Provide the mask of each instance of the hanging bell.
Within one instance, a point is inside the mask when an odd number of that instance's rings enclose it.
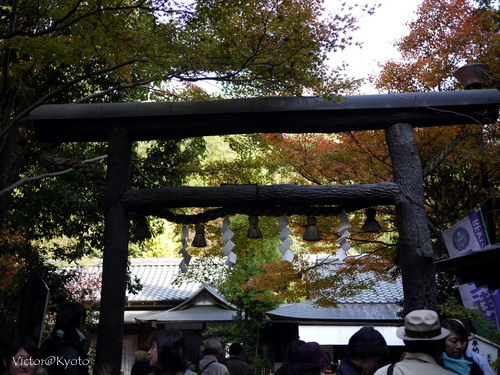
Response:
[[[146,216],[142,215],[136,215],[134,219],[136,223],[134,232],[134,236],[137,241],[141,241],[146,239],[150,239],[152,236],[150,231],[149,228]]]
[[[250,225],[247,232],[247,238],[255,239],[259,239],[264,237],[258,225],[258,216],[256,215],[249,215],[248,219]]]
[[[206,247],[207,245],[204,232],[204,225],[199,223],[195,225],[195,235],[191,244],[191,246],[196,247]]]
[[[377,222],[376,217],[376,210],[373,208],[369,208],[365,210],[366,220],[362,227],[362,231],[364,232],[371,233],[376,233],[380,232],[381,228],[380,224]]]
[[[307,218],[307,226],[303,236],[303,240],[308,241],[318,241],[322,240],[322,235],[317,226],[317,221],[316,217],[311,216]]]

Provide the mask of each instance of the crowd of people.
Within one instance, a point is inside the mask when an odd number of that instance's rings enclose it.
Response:
[[[484,357],[467,349],[469,335],[463,323],[456,319],[440,320],[436,312],[429,310],[415,310],[406,315],[404,325],[397,329],[396,334],[405,344],[405,352],[396,363],[388,363],[388,346],[382,334],[371,326],[363,327],[350,337],[346,350],[346,357],[335,363],[317,342],[306,342],[297,339],[289,343],[285,362],[275,371],[274,375],[484,375],[495,375],[494,370]],[[145,346],[138,350],[130,375],[255,375],[255,370],[243,359],[243,346],[239,343],[232,343],[229,347],[229,358],[225,357],[222,342],[216,338],[208,338],[203,343],[200,337],[191,331],[171,330],[156,331]],[[81,331],[86,318],[85,308],[79,303],[71,303],[62,307],[58,313],[51,333],[39,348],[30,337],[17,337],[7,349],[3,361],[7,375],[88,375],[89,360],[85,350],[85,337]],[[49,363],[48,358],[58,359]]]

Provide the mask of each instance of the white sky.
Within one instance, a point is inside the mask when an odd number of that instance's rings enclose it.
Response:
[[[422,0],[366,0],[366,3],[372,4],[380,3],[381,5],[376,11],[374,15],[366,15],[358,19],[359,29],[352,34],[354,41],[363,42],[363,47],[350,47],[341,52],[333,53],[331,59],[338,66],[340,62],[345,61],[350,65],[347,71],[348,75],[357,78],[365,78],[369,75],[378,73],[380,70],[378,65],[385,62],[391,58],[398,59],[399,55],[393,44],[408,33],[407,23],[411,21],[415,18],[416,11]],[[325,0],[325,5],[327,9],[334,9],[341,0]],[[360,94],[373,94],[378,92],[373,87],[366,85],[361,90]],[[347,3],[354,3],[360,0],[347,0]]]

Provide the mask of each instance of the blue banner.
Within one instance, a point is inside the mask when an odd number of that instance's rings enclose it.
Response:
[[[451,258],[480,250],[488,245],[486,236],[482,224],[480,212],[476,211],[466,216],[448,229],[442,231],[443,238],[445,242],[449,255]],[[471,309],[481,309],[484,313],[486,318],[498,328],[500,327],[500,294],[498,290],[492,291],[485,286],[478,287],[473,283],[467,283],[458,286],[465,307]]]

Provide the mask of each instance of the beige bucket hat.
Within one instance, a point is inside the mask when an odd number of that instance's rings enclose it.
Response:
[[[435,341],[443,339],[450,334],[449,330],[441,327],[439,318],[436,312],[431,310],[416,310],[407,314],[405,318],[405,325],[397,329],[396,334],[401,340],[416,341]]]

